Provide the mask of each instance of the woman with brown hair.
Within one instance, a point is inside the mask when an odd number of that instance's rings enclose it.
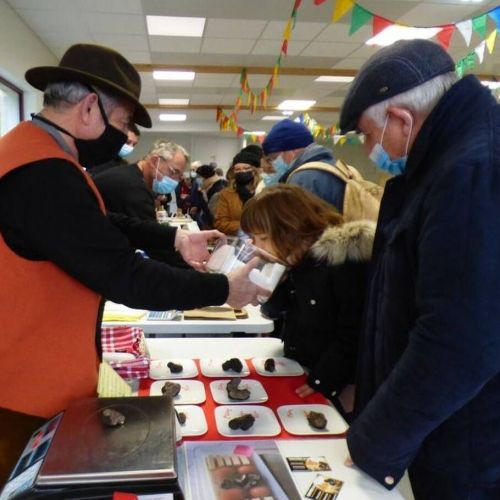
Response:
[[[303,398],[318,390],[335,403],[342,402],[340,409],[344,414],[352,411],[352,399],[356,365],[358,340],[361,324],[364,297],[375,229],[375,223],[368,221],[345,222],[335,208],[314,195],[295,185],[280,184],[266,189],[246,203],[241,220],[241,229],[251,236],[256,246],[265,250],[290,267],[288,274],[263,307],[263,312],[274,319],[283,319],[279,334],[284,342],[285,356],[295,359],[309,370],[307,383],[296,390],[297,394]]]
[[[233,158],[232,167],[234,171],[234,177],[231,179],[229,187],[219,191],[215,213],[214,227],[227,235],[237,235],[240,228],[240,219],[244,204],[258,192],[258,187],[261,180],[260,176],[257,171],[260,166],[260,159],[252,153],[246,152],[240,152]]]

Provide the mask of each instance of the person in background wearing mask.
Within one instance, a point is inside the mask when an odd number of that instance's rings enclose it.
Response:
[[[313,136],[304,124],[293,121],[289,119],[285,119],[274,125],[262,144],[264,153],[272,163],[276,172],[265,178],[266,185],[272,185],[278,182],[286,183],[291,172],[305,164],[313,162],[322,162],[334,166],[336,161],[332,151],[314,142]],[[290,179],[290,183],[298,185],[336,207],[342,213],[345,189],[345,183],[337,177],[327,172],[316,169],[310,169],[294,174]]]
[[[232,165],[234,173],[234,177],[229,186],[218,193],[218,198],[215,213],[214,227],[227,235],[237,235],[240,228],[240,219],[244,204],[256,193],[256,189],[261,180],[256,170],[260,167],[260,159],[252,153],[244,152],[240,152],[233,158]]]
[[[188,214],[191,207],[191,199],[192,179],[190,171],[184,171],[183,177],[176,188],[175,191],[178,209],[183,214]]]
[[[125,234],[107,218],[104,202],[92,179],[82,166],[107,161],[114,157],[126,141],[130,122],[151,128],[151,117],[139,101],[141,82],[139,73],[121,54],[109,48],[79,43],[67,49],[58,66],[31,68],[24,76],[31,85],[44,92],[44,108],[30,121],[22,122],[0,139],[0,318],[2,326],[1,359],[4,382],[0,396],[0,485],[4,482],[34,430],[79,398],[95,396],[101,347],[100,331],[103,297],[130,307],[151,310],[184,309],[227,303],[240,308],[264,293],[248,279],[252,263],[227,276],[177,269],[137,254],[129,241],[177,248],[186,260],[198,267],[209,257],[206,240],[217,232],[192,233],[142,221]],[[173,161],[159,160],[157,182],[174,171]],[[36,191],[38,197],[25,196]]]
[[[167,141],[157,140],[144,158],[135,164],[112,168],[94,177],[94,181],[99,190],[108,210],[117,213],[147,221],[156,221],[156,208],[158,199],[170,195],[176,188],[183,175],[186,164],[189,160],[188,152],[181,146]],[[170,248],[141,248],[148,256],[167,263],[178,265],[184,265],[183,260],[172,253]]]
[[[134,124],[132,122],[129,126],[127,133],[127,141],[121,148],[116,157],[109,161],[99,165],[87,167],[87,171],[94,177],[100,173],[113,167],[118,166],[128,165],[129,163],[126,158],[132,153],[139,140],[141,134],[139,128]]]
[[[472,74],[458,80],[453,59],[440,45],[426,40],[399,41],[376,52],[364,65],[351,85],[340,114],[341,133],[356,129],[365,135],[364,149],[381,169],[396,175],[388,181],[379,214],[372,269],[360,349],[355,406],[356,417],[347,434],[347,443],[354,463],[390,490],[396,485],[407,467],[416,500],[491,500],[500,498],[500,303],[497,290],[500,279],[500,235],[497,216],[500,212],[500,106],[487,88]]]
[[[215,214],[216,201],[214,202],[217,198],[217,194],[229,184],[224,178],[218,176],[215,172],[215,168],[211,165],[201,165],[197,170],[197,174],[201,177],[202,183],[199,191],[201,195],[199,210],[200,217],[199,224],[201,221],[202,228],[206,229],[213,228],[213,214]]]

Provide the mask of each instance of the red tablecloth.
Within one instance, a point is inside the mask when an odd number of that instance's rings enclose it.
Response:
[[[269,397],[268,401],[263,405],[272,409],[282,429],[280,433],[271,439],[297,439],[301,437],[290,434],[283,429],[276,412],[277,408],[283,405],[298,404],[329,404],[328,400],[320,393],[316,392],[305,398],[301,398],[296,395],[295,389],[306,383],[306,376],[270,377],[262,376],[257,373],[253,365],[251,360],[246,360],[249,367],[250,373],[248,377],[243,377],[260,381],[264,387]],[[218,404],[214,402],[209,386],[210,382],[217,379],[204,376],[201,372],[199,360],[195,360],[199,373],[195,380],[199,380],[203,382],[206,394],[206,401],[199,405],[204,411],[208,426],[208,432],[201,436],[191,436],[182,438],[186,440],[235,440],[221,435],[217,432],[214,411]],[[139,396],[148,396],[150,387],[154,380],[150,379],[144,379],[140,381]],[[345,434],[330,435],[327,437],[344,437]],[[249,436],[253,439],[270,439],[269,437],[264,437],[260,438],[253,436]],[[308,439],[317,437],[313,435],[301,436]],[[324,440],[325,434],[316,436]]]

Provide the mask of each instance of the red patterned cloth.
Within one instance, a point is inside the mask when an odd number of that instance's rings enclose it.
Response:
[[[132,354],[136,359],[121,361],[108,361],[114,370],[121,376],[126,379],[148,378],[149,374],[150,360],[147,352],[143,329],[129,326],[114,326],[112,327],[103,327],[101,331],[102,345],[103,352],[114,353],[125,353]]]

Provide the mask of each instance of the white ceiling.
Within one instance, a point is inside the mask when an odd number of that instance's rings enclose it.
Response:
[[[6,0],[9,4],[58,59],[71,44],[82,42],[107,45],[121,52],[134,64],[149,65],[186,65],[203,66],[205,72],[198,71],[193,82],[161,82],[153,80],[151,71],[141,71],[143,86],[141,101],[151,107],[154,131],[185,131],[209,134],[218,133],[214,105],[228,106],[224,111],[229,114],[239,94],[239,71],[244,66],[249,67],[249,85],[257,94],[267,84],[280,51],[284,28],[291,14],[294,0]],[[371,28],[366,25],[352,36],[348,36],[351,14],[347,14],[339,23],[331,24],[333,0],[328,0],[320,6],[315,6],[313,0],[302,0],[295,28],[292,32],[288,55],[282,59],[282,73],[267,104],[272,108],[286,98],[317,100],[316,107],[339,108],[349,85],[313,82],[318,74],[301,76],[284,74],[286,70],[300,69],[306,72],[320,69],[355,70],[376,50],[363,44],[371,35]],[[380,16],[413,26],[429,26],[457,22],[474,17],[497,6],[499,2],[452,0],[402,0],[394,1],[360,0],[359,4]],[[207,18],[202,38],[148,36],[145,15],[163,15]],[[175,110],[187,114],[187,122],[169,124],[157,121],[158,113],[173,111],[159,108],[157,100],[161,98],[190,98],[190,104],[207,109]],[[239,125],[248,130],[268,130],[275,122],[260,120],[264,115],[281,113],[270,109],[252,114],[246,110],[240,110]],[[500,77],[500,47],[490,55],[486,50],[483,64],[477,66],[476,73]],[[469,49],[459,33],[454,33],[449,51],[457,61],[481,42],[480,36],[474,33]],[[337,122],[338,114],[335,110],[313,111],[309,114],[324,126]],[[269,67],[266,74],[252,74],[250,67]],[[488,34],[495,25],[489,19]],[[222,73],[224,66],[232,68],[230,72]]]

